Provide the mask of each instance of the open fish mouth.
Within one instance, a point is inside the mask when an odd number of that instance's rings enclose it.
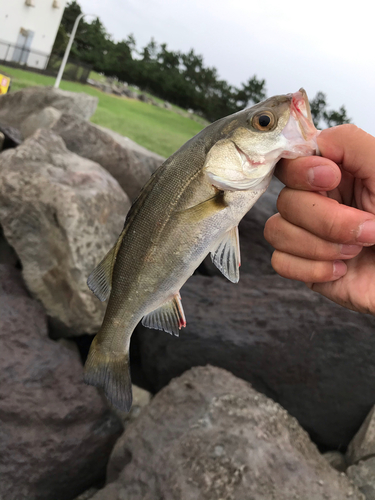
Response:
[[[300,90],[292,94],[288,94],[290,101],[290,116],[288,121],[281,134],[287,139],[288,147],[283,153],[283,158],[295,158],[302,155],[302,156],[314,154],[318,154],[318,148],[316,140],[318,133],[313,122],[309,102],[305,90],[301,88]]]
[[[305,91],[302,87],[300,90],[290,95],[292,99],[291,104],[291,115],[294,117],[298,124],[302,135],[305,140],[309,141],[316,136],[317,131],[314,125],[312,118],[309,102]]]

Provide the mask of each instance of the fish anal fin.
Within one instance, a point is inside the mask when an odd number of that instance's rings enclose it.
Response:
[[[124,229],[114,246],[106,255],[103,259],[88,277],[87,284],[90,290],[103,302],[108,299],[111,291],[113,269],[116,259],[125,231]]]
[[[122,411],[129,412],[132,404],[132,388],[129,365],[129,353],[110,353],[103,348],[94,337],[85,366],[84,373],[84,379],[85,383],[98,387],[103,388],[106,396],[111,402],[115,406]]]
[[[178,212],[178,217],[181,222],[185,221],[190,224],[193,223],[197,223],[223,210],[228,206],[224,198],[224,193],[219,190],[215,196],[205,201],[180,212]]]
[[[226,278],[235,283],[239,282],[239,268],[241,264],[240,259],[240,247],[239,242],[238,225],[225,233],[217,244],[216,249],[211,252],[211,257],[213,262]]]
[[[179,293],[178,293],[170,300],[165,303],[160,307],[143,317],[142,324],[146,327],[165,331],[178,337],[180,328],[186,326],[186,321]]]

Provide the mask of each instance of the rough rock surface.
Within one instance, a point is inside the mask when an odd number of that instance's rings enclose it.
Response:
[[[0,265],[0,478],[0,498],[7,500],[69,500],[86,489],[104,475],[107,461],[113,446],[122,429],[120,424],[96,389],[84,384],[82,364],[78,354],[48,338],[46,317],[41,304],[29,297],[21,278],[20,272],[10,266]]]
[[[70,92],[50,87],[31,87],[0,96],[0,122],[14,127],[19,128],[26,118],[32,114],[40,111],[46,107],[51,106],[59,110],[79,117],[87,121],[95,112],[98,102],[98,98],[84,93],[80,93]]]
[[[141,147],[129,139],[109,130],[94,125],[79,118],[64,113],[53,127],[53,131],[62,137],[69,150],[98,163],[104,168],[116,179],[132,201],[137,197],[140,191],[151,175],[163,162],[164,158]]]
[[[95,333],[101,323],[105,307],[87,287],[86,281],[89,274],[113,245],[121,231],[130,202],[118,184],[102,167],[67,150],[61,138],[48,131],[41,130],[17,148],[3,152],[0,156],[0,221],[6,238],[22,262],[24,278],[31,292],[43,303],[47,312],[61,328],[61,335],[77,335],[83,333]]]
[[[317,442],[335,450],[347,445],[363,421],[374,402],[375,370],[375,318],[347,310],[312,292],[304,285],[275,276],[255,277],[242,273],[239,284],[235,285],[218,277],[193,276],[180,291],[188,326],[181,330],[179,339],[164,332],[155,331],[139,326],[136,335],[143,370],[153,390],[157,391],[171,380],[193,366],[209,364],[221,367],[252,383],[256,389],[271,397],[292,414]]]
[[[364,495],[367,500],[375,500],[375,456],[367,460],[359,462],[357,465],[350,466],[347,470],[347,474],[353,482]]]
[[[350,464],[354,464],[362,460],[375,455],[375,405],[371,410],[360,428],[350,443],[346,455],[347,462]]]
[[[328,451],[323,454],[324,457],[332,467],[340,472],[345,472],[347,468],[347,461],[346,463],[345,455],[338,451]]]
[[[0,123],[0,132],[3,136],[2,144],[0,144],[0,151],[10,148],[18,146],[22,142],[23,138],[20,131],[13,127]],[[1,107],[1,100],[0,105]]]
[[[49,106],[28,116],[25,120],[21,125],[21,132],[24,138],[28,137],[35,133],[40,128],[44,129],[48,129],[52,128],[54,124],[58,121],[62,114],[62,112],[53,107]]]
[[[158,394],[135,422],[130,425],[116,444],[108,466],[107,486],[92,498],[96,500],[231,500],[280,500],[303,499],[316,500],[363,499],[362,495],[350,484],[346,477],[331,468],[311,442],[306,432],[301,429],[296,420],[277,404],[257,392],[247,383],[220,369],[208,366],[190,370]]]

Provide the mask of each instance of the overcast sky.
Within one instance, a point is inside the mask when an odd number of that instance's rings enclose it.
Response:
[[[333,0],[317,0],[310,2],[288,0],[168,0],[78,0],[83,12],[97,15],[115,40],[125,39],[130,33],[134,34],[138,48],[145,46],[153,36],[158,43],[166,43],[169,49],[186,52],[191,48],[203,56],[206,65],[216,67],[220,76],[233,85],[238,85],[254,75],[266,81],[268,96],[297,91],[302,85],[311,98],[320,90],[326,93],[330,108],[338,109],[343,103],[352,121],[375,136],[374,104],[375,76],[375,40],[374,7],[370,0],[356,0],[349,2]]]

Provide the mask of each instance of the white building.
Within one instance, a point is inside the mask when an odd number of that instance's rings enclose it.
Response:
[[[41,69],[46,67],[55,39],[67,0],[0,0],[0,60],[10,61]]]

